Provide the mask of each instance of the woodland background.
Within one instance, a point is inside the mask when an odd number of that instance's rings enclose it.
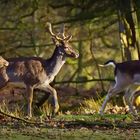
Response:
[[[0,54],[5,58],[25,56],[34,56],[41,57],[45,59],[49,58],[52,54],[55,48],[50,35],[45,28],[46,22],[51,22],[55,33],[58,33],[61,26],[65,24],[67,35],[71,34],[73,37],[70,43],[79,53],[80,55],[78,59],[72,59],[68,58],[65,65],[64,65],[52,84],[57,90],[60,107],[59,115],[52,117],[51,96],[47,102],[44,101],[49,97],[40,91],[34,91],[33,116],[29,121],[26,117],[25,111],[27,106],[25,100],[23,100],[25,91],[20,89],[10,89],[7,87],[4,91],[0,90],[0,139],[4,140],[11,139],[24,139],[28,140],[35,139],[39,140],[46,139],[68,139],[90,139],[102,140],[121,139],[140,139],[140,118],[131,115],[127,106],[125,108],[121,96],[110,101],[107,106],[105,111],[106,115],[102,116],[98,113],[108,89],[112,84],[114,80],[113,69],[112,67],[104,68],[99,67],[98,64],[102,64],[112,59],[118,62],[129,60],[140,59],[140,0],[0,0]]]
[[[50,35],[46,32],[45,27],[46,22],[52,23],[55,32],[59,32],[59,27],[64,23],[66,27],[66,33],[72,34],[73,38],[70,43],[73,47],[79,51],[80,56],[77,60],[71,59],[67,59],[67,61],[56,78],[53,84],[57,87],[70,87],[74,88],[75,94],[78,95],[83,90],[85,91],[90,90],[94,94],[95,92],[102,93],[108,89],[113,78],[113,68],[102,68],[98,67],[98,64],[102,64],[108,60],[113,59],[118,62],[135,59],[140,59],[140,29],[139,31],[140,23],[140,0],[58,0],[60,1],[52,0],[0,0],[0,55],[6,58],[12,57],[27,56],[33,56],[42,57],[47,59],[52,55],[54,48]]]

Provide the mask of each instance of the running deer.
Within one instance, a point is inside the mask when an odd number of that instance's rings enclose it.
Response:
[[[69,41],[70,40],[72,36],[65,36],[64,31],[61,36],[61,37],[57,35],[52,31],[52,27],[50,23],[47,23],[46,29],[50,34],[56,47],[52,55],[49,59],[45,59],[38,57],[28,57],[11,58],[7,59],[9,62],[9,66],[7,67],[6,74],[7,74],[9,78],[7,82],[8,86],[15,86],[15,87],[19,86],[26,89],[26,94],[28,107],[27,108],[27,113],[28,117],[32,117],[32,107],[33,93],[34,89],[38,89],[42,90],[46,92],[50,92],[51,95],[52,93],[53,99],[53,113],[57,113],[59,109],[59,107],[56,90],[52,87],[51,88],[50,84],[58,73],[65,62],[67,57],[76,58],[78,58],[79,54],[70,46]]]
[[[139,60],[135,60],[123,62],[121,63],[117,63],[113,60],[109,60],[103,65],[101,66],[108,66],[112,65],[114,68],[115,84],[113,87],[114,88],[110,88],[106,97],[104,101],[100,110],[100,114],[103,114],[103,112],[107,104],[107,103],[110,99],[112,97],[125,90],[125,94],[124,96],[125,100],[128,105],[131,112],[135,115],[137,114],[133,107],[132,101],[132,97],[134,93],[131,89],[133,88],[131,87],[136,87],[140,85],[140,62]]]

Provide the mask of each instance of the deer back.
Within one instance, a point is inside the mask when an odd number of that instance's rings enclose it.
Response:
[[[47,78],[47,73],[45,67],[45,60],[44,60],[40,58],[37,59],[36,57],[34,58],[15,58],[9,59],[10,64],[9,65],[7,68],[7,73],[9,77],[9,80],[12,82],[16,81],[23,82],[26,84],[34,85],[45,81]]]

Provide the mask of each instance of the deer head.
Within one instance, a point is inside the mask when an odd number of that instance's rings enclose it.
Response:
[[[58,46],[60,50],[61,48],[61,52],[63,52],[67,57],[78,58],[79,56],[79,55],[72,47],[69,43],[70,39],[71,41],[72,36],[71,35],[67,36],[65,36],[65,32],[64,27],[63,25],[62,31],[59,35],[59,36],[54,33],[53,33],[51,24],[49,23],[46,24],[47,29],[52,37],[52,39],[54,43],[56,46],[57,48]],[[61,34],[61,38],[60,36]]]
[[[10,63],[1,56],[0,57],[0,68],[7,67],[9,64]]]

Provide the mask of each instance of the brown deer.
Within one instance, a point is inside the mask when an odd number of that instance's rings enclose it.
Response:
[[[9,64],[10,63],[1,56],[0,57],[0,68],[7,67]]]
[[[133,109],[132,97],[133,97],[135,93],[136,87],[140,85],[140,62],[139,60],[135,60],[123,62],[121,63],[117,63],[113,60],[109,60],[102,66],[108,66],[112,65],[114,67],[115,85],[114,84],[113,88],[110,88],[106,97],[104,101],[100,110],[100,114],[103,114],[103,112],[107,104],[107,103],[110,99],[112,97],[123,91],[125,91],[125,93],[124,97],[125,101],[128,105],[131,112],[135,115],[138,113]]]
[[[45,59],[38,57],[26,57],[12,58],[6,59],[9,61],[9,65],[6,70],[6,74],[8,75],[8,85],[17,87],[18,86],[19,86],[26,89],[26,94],[28,107],[27,108],[27,113],[28,117],[32,117],[32,107],[33,93],[34,89],[38,89],[42,90],[46,92],[50,92],[51,95],[52,93],[53,99],[53,108],[54,106],[53,112],[57,114],[59,107],[56,90],[52,87],[51,88],[50,84],[58,73],[65,62],[67,57],[76,58],[78,58],[79,54],[70,46],[69,41],[71,38],[71,36],[65,36],[63,32],[61,37],[53,33],[51,24],[47,22],[47,29],[49,32],[51,36],[56,47],[52,55],[49,59]]]
[[[3,87],[6,83],[8,81],[8,77],[6,73],[6,69],[9,64],[10,63],[1,56],[0,57],[0,87]]]

